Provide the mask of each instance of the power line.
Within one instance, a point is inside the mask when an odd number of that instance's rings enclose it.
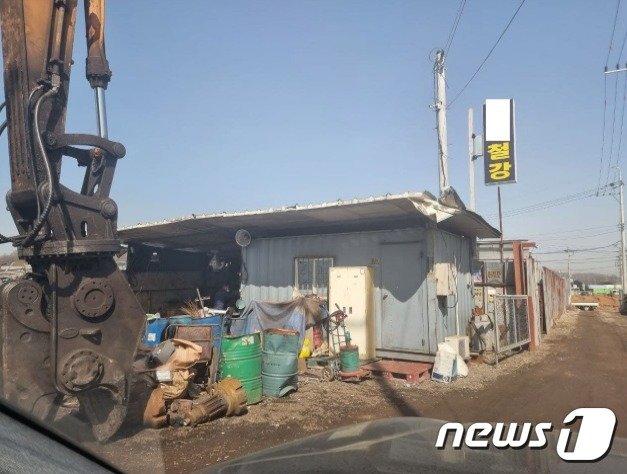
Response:
[[[604,74],[604,92],[603,109],[602,142],[600,160],[597,188],[600,188],[600,185],[603,168],[603,162],[605,154],[606,117],[607,113],[607,74]],[[608,51],[605,63],[605,70],[607,71],[609,60],[611,54],[618,16],[620,8],[621,0],[617,0],[617,1],[612,30]]]
[[[607,248],[618,245],[618,241],[608,245],[598,247],[578,249],[567,249],[545,252],[533,252],[534,255],[552,254],[568,252],[574,253],[581,252],[585,252],[602,249]]]
[[[564,252],[565,248],[569,247],[568,244],[562,243],[563,244],[554,243],[546,246],[541,246],[542,251],[552,251],[554,250]],[[614,250],[594,250],[587,253],[601,254],[605,254],[609,253],[613,255],[617,252]],[[595,245],[605,246],[606,245],[611,245],[612,243],[603,242]]]
[[[447,108],[450,108],[453,104],[461,95],[466,89],[474,79],[485,64],[493,52],[496,48],[516,17],[518,13],[524,4],[526,0],[522,0],[520,4],[512,16],[494,44],[486,56],[466,83],[450,102],[448,103]]]
[[[576,274],[594,273],[598,275],[608,276],[610,275],[614,276],[618,273],[619,267],[605,267],[587,267],[579,269],[573,269],[571,272],[572,275]],[[605,273],[600,273],[598,272],[605,270]]]
[[[620,124],[620,129],[618,147],[616,157],[616,164],[617,166],[621,159],[622,140],[623,134],[623,130],[625,110],[625,104],[627,100],[627,78],[625,78],[623,82],[624,82],[623,91],[623,97],[621,117]],[[610,162],[610,168],[613,166]],[[626,37],[627,39],[627,34]]]
[[[445,54],[446,52],[447,56],[451,46],[457,30],[466,2],[466,0],[461,0],[460,4],[457,11],[453,24],[446,43],[444,48]]]
[[[598,195],[599,193],[601,179],[603,167],[603,160],[605,153],[605,139],[607,107],[607,74],[604,74],[604,92],[603,109],[602,142],[600,158],[599,173],[598,177],[597,190],[596,194]]]
[[[624,36],[620,52],[619,53],[617,65],[619,63],[623,53],[625,45],[627,41],[627,30]]]
[[[605,268],[612,269],[617,268],[616,264],[619,262],[615,259],[613,264],[604,265],[604,264],[597,262],[592,262],[590,266],[584,267],[585,268],[589,268],[593,266],[595,268]],[[541,261],[543,264],[548,262],[555,267],[560,267],[561,265],[565,265],[568,263],[565,261],[557,262]],[[586,262],[579,262],[579,268],[575,268],[575,271],[581,271],[581,264]],[[571,266],[573,266],[573,262],[571,260]]]
[[[502,213],[504,217],[510,217],[519,215],[525,213],[537,211],[583,199],[597,195],[597,189],[593,188],[581,192],[542,202],[516,209]],[[601,188],[604,190],[612,186],[616,183],[608,183]],[[494,213],[486,215],[487,218],[493,218],[499,215]]]
[[[616,252],[612,252],[615,255],[603,257],[586,257],[583,259],[577,259],[571,258],[571,263],[582,264],[588,262],[594,262],[599,263],[597,262],[612,261],[616,262]],[[562,258],[558,259],[547,259],[549,260],[542,259],[541,262],[565,262],[567,259],[567,255]],[[563,250],[560,252],[564,252]]]
[[[557,231],[539,233],[535,233],[527,234],[527,236],[537,237],[537,236],[562,234],[567,233],[572,233],[593,230],[599,230],[612,228],[615,229],[619,226],[616,224],[613,225],[597,226],[593,226],[584,228],[568,229],[564,229]]]
[[[607,66],[608,64],[612,48],[617,22],[620,7],[621,1],[622,0],[617,0],[617,3],[614,18],[611,37],[605,64]]]
[[[608,254],[611,255],[615,255],[617,250],[599,250],[595,251],[586,252],[586,254],[592,258],[601,257]],[[564,252],[564,245],[553,244],[548,246],[542,246],[538,247],[544,252],[553,251]]]
[[[623,97],[621,114],[619,132],[618,148],[615,157],[615,163],[618,164],[621,158],[622,138],[624,127],[625,103],[627,99],[627,78],[623,78]],[[610,157],[608,161],[608,166],[606,182],[609,181],[610,169],[614,166],[612,158],[613,152],[613,147],[610,150]],[[627,32],[626,30],[617,61],[621,61],[626,42],[627,42]],[[616,109],[616,93],[619,79],[617,77],[615,83],[614,106],[614,113]],[[614,124],[615,118],[614,116],[613,124],[611,146],[613,145],[614,135]]]
[[[586,235],[578,235],[574,236],[570,235],[564,235],[561,237],[544,238],[538,239],[540,242],[555,241],[563,241],[573,239],[573,240],[577,239],[586,239],[594,237],[607,235],[616,233],[614,229],[610,231],[608,231],[597,233]]]

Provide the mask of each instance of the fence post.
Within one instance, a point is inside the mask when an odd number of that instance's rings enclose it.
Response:
[[[528,311],[529,329],[530,338],[529,349],[530,351],[534,351],[537,349],[536,338],[536,330],[534,309],[532,296],[528,296],[527,311]]]

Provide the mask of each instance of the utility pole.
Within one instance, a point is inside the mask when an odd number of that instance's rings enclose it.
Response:
[[[475,194],[475,176],[474,161],[476,157],[474,153],[474,124],[473,109],[469,107],[468,112],[468,147],[469,169],[469,195],[470,193],[469,206],[471,211],[475,211],[476,207]]]
[[[624,212],[624,199],[623,192],[624,184],[622,178],[622,170],[617,166],[619,175],[619,201],[620,217],[619,215],[620,222],[619,226],[621,239],[620,240],[620,245],[621,283],[621,292],[620,290],[621,302],[624,294],[627,280],[626,271],[625,244],[625,235]]]
[[[468,148],[469,170],[469,206],[470,210],[475,211],[476,207],[475,180],[475,167],[474,163],[479,157],[483,156],[482,152],[478,153],[475,149],[475,142],[477,138],[482,139],[481,135],[477,136],[474,132],[474,112],[472,108],[468,108]]]
[[[502,208],[501,191],[501,187],[497,185],[498,214],[499,216],[499,222],[500,242],[499,246],[500,250],[500,260],[502,266],[504,262],[504,252],[503,229]],[[504,276],[504,267],[502,267],[503,274]]]
[[[445,89],[446,85],[445,78],[444,51],[439,49],[436,53],[434,68],[436,90],[434,107],[436,112],[436,122],[438,137],[438,158],[439,180],[439,190],[441,196],[445,188],[449,186],[448,171],[448,151],[447,134],[446,111],[446,93]]]
[[[568,303],[570,306],[571,302],[571,266],[570,268],[571,260],[571,256],[573,252],[568,248],[564,251],[566,251],[568,260],[567,261],[567,269],[568,277],[567,275],[568,283]]]
[[[624,183],[622,177],[622,171],[618,165],[612,166],[612,169],[616,169],[618,173],[618,180],[609,184],[611,187],[618,186],[619,188],[619,195],[618,199],[619,203],[619,221],[620,241],[619,258],[621,289],[620,293],[621,301],[625,293],[625,288],[627,284],[627,272],[625,250],[625,234],[624,211]],[[615,194],[612,195],[616,198]]]
[[[620,293],[621,303],[625,293],[625,288],[627,283],[625,249],[625,233],[624,214],[623,191],[624,184],[622,178],[622,171],[618,165],[616,165],[619,175],[619,180],[617,184],[619,185],[619,202],[620,214],[619,219],[620,239],[620,253],[621,275],[621,289]],[[608,70],[606,65],[604,73],[607,74],[618,73],[627,71],[627,64],[622,69],[618,63],[614,70]]]

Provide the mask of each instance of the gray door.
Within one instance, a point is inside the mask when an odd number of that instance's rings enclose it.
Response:
[[[391,244],[382,245],[381,269],[382,285],[381,293],[382,301],[381,342],[383,350],[396,350],[412,352],[428,353],[429,344],[428,335],[426,284],[426,263],[421,251],[422,244],[418,242],[411,243]]]

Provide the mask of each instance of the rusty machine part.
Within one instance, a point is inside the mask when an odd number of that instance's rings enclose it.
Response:
[[[32,274],[23,280],[7,283],[1,287],[1,392],[6,399],[42,419],[52,419],[64,394],[77,397],[97,439],[106,440],[117,431],[126,413],[132,364],[146,315],[112,257],[122,248],[117,237],[117,205],[109,196],[117,161],[126,154],[124,146],[107,138],[104,93],[111,75],[105,53],[104,34],[104,0],[85,0],[87,47],[86,76],[95,92],[98,135],[65,133],[65,120],[71,70],[77,0],[61,0],[37,2],[26,0],[3,0],[0,6],[5,93],[11,179],[11,189],[5,199],[18,231],[15,237],[0,236],[0,242],[11,242],[32,267]],[[86,170],[81,189],[75,191],[60,183],[63,156],[73,159]]]
[[[224,398],[227,404],[227,409],[226,416],[238,416],[247,412],[247,395],[240,381],[234,378],[226,378],[215,384],[214,388],[215,392]]]
[[[227,378],[214,385],[210,393],[192,401],[179,399],[172,402],[170,406],[169,415],[171,425],[186,426],[194,426],[224,416],[240,415],[246,412],[247,408],[247,398],[246,393],[239,380],[232,378]]]

